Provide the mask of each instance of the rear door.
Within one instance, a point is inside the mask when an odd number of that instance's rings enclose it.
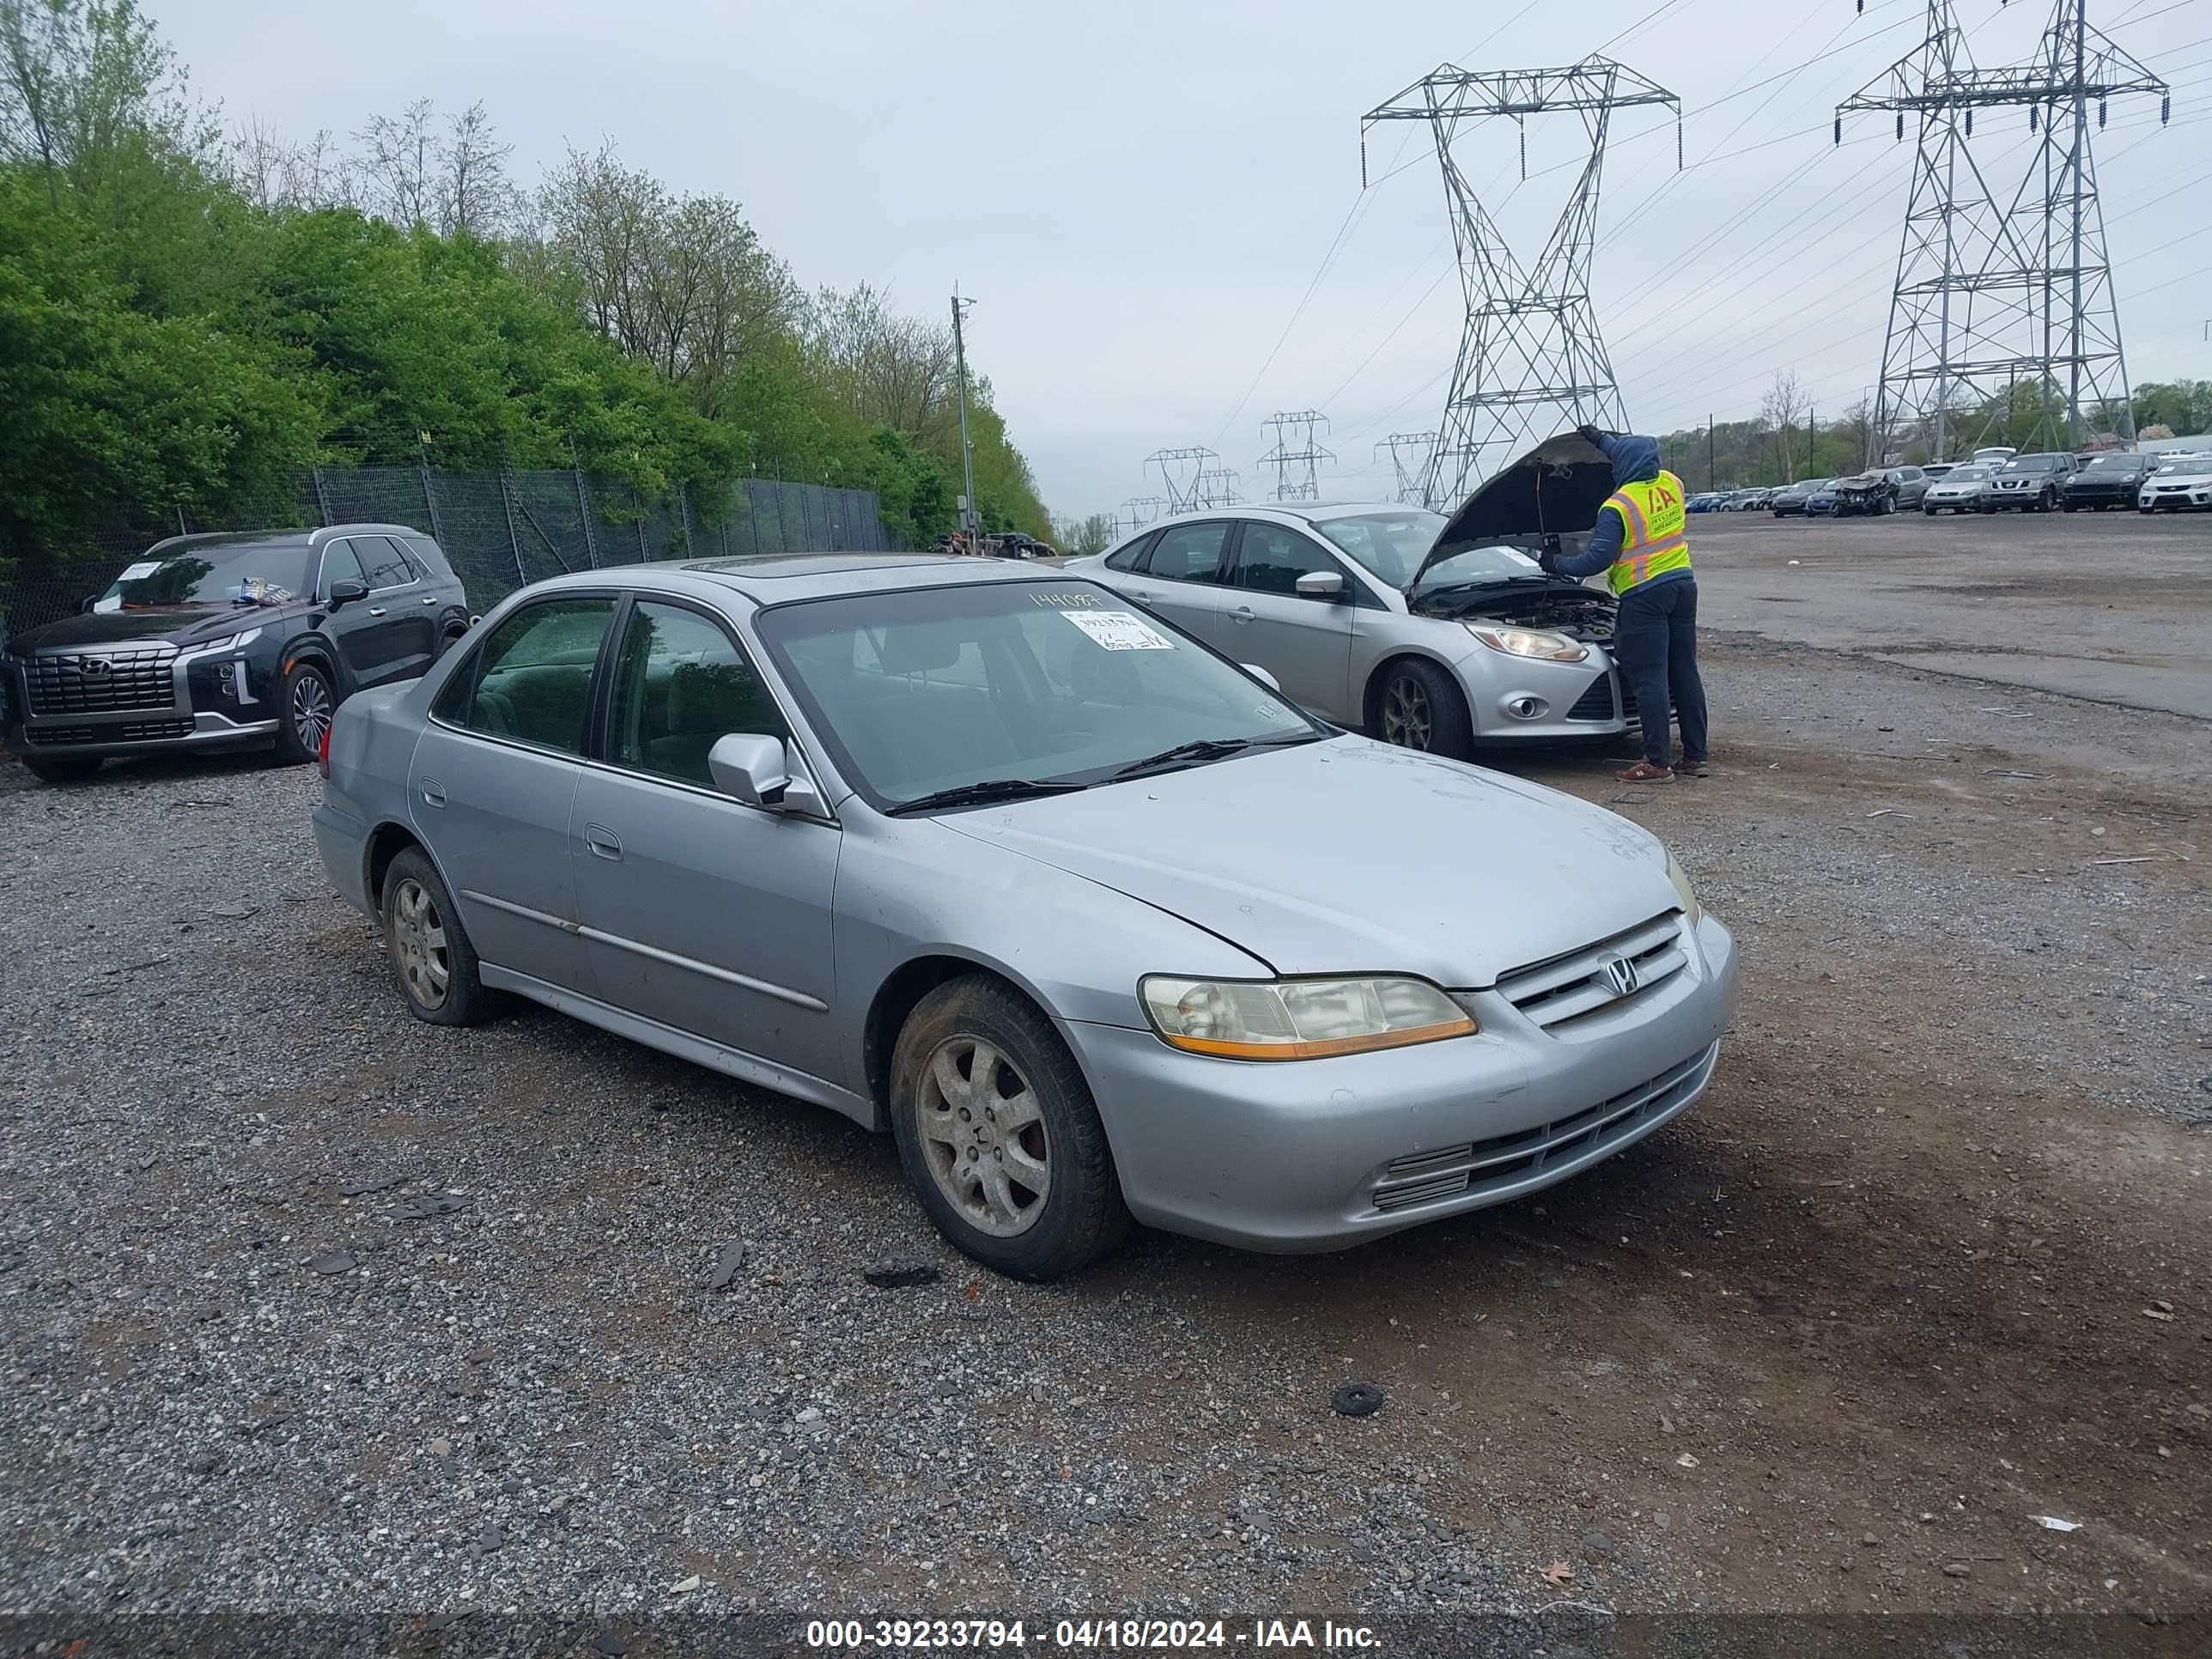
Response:
[[[1359,724],[1350,686],[1352,631],[1363,587],[1356,576],[1330,550],[1294,527],[1265,520],[1242,520],[1232,556],[1233,590],[1216,647],[1236,660],[1264,667],[1275,678],[1285,695],[1313,712],[1340,724]],[[1300,575],[1323,572],[1337,574],[1346,584],[1341,596],[1334,599],[1299,595],[1295,586]]]
[[[566,991],[597,994],[579,924],[572,857],[572,819],[599,656],[617,606],[616,595],[560,593],[522,605],[483,638],[445,686],[417,744],[410,781],[412,817],[461,909],[471,941],[483,960]]]
[[[686,601],[640,593],[628,608],[611,672],[607,726],[599,763],[585,769],[575,803],[574,854],[580,918],[589,932],[588,952],[603,1000],[641,1017],[825,1081],[845,1082],[830,1012],[834,997],[830,903],[842,834],[834,823],[744,805],[715,787],[706,758],[715,739],[736,732],[793,739],[781,708],[725,620]]]
[[[1231,601],[1226,586],[1225,555],[1232,520],[1218,519],[1167,526],[1154,541],[1139,570],[1115,583],[1120,589],[1211,646],[1221,647],[1222,616]]]

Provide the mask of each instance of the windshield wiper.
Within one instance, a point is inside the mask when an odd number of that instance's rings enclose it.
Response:
[[[1197,764],[1222,758],[1255,747],[1284,745],[1320,740],[1316,733],[1296,732],[1267,738],[1212,738],[1189,741],[1124,765],[1109,775],[1109,781],[1137,776],[1155,770]]]
[[[885,809],[892,816],[907,815],[931,810],[1077,792],[1090,786],[1075,782],[1036,781],[1020,777],[981,781],[943,790],[898,804]]]

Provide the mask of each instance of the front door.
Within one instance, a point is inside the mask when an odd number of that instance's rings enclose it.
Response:
[[[412,817],[459,907],[472,944],[483,960],[567,990],[595,995],[584,943],[579,934],[571,831],[595,666],[617,602],[612,596],[561,596],[524,605],[503,620],[447,684],[416,747],[409,784]]]
[[[575,801],[574,855],[580,911],[602,998],[629,1012],[823,1081],[849,1085],[834,1036],[831,902],[842,834],[834,824],[744,805],[715,788],[706,758],[716,738],[736,732],[791,738],[781,711],[725,622],[685,603],[641,597],[632,602],[615,659],[605,763],[586,769]]]
[[[1237,660],[1264,667],[1277,679],[1284,694],[1312,712],[1341,725],[1360,724],[1350,684],[1351,648],[1358,581],[1334,555],[1294,528],[1269,521],[1243,520],[1233,557],[1232,591],[1227,597],[1226,623],[1215,641],[1216,648]],[[1295,589],[1298,576],[1322,571],[1340,575],[1346,586],[1336,598],[1301,596]]]
[[[316,597],[326,605],[334,582],[349,580],[366,582],[370,594],[328,612],[323,630],[335,642],[355,686],[365,687],[418,677],[433,659],[437,635],[435,605],[422,603],[426,592],[397,545],[386,537],[364,535],[334,540],[324,547]]]

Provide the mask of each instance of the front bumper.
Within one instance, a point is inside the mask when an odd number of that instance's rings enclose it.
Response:
[[[1214,1060],[1173,1049],[1147,1030],[1072,1022],[1060,1025],[1094,1091],[1131,1212],[1147,1224],[1252,1249],[1291,1252],[1336,1249],[1551,1187],[1643,1138],[1692,1103],[1710,1079],[1738,996],[1735,946],[1727,930],[1709,916],[1698,927],[1688,964],[1626,1026],[1579,1037],[1548,1035],[1492,993],[1467,995],[1483,1028],[1478,1036],[1331,1060],[1261,1063]]]
[[[279,726],[276,719],[240,722],[221,714],[201,712],[191,715],[120,720],[46,720],[26,723],[11,716],[4,732],[4,745],[15,755],[32,757],[68,756],[128,757],[182,750],[205,751],[264,746],[274,741]]]
[[[2192,489],[2186,491],[2172,491],[2139,497],[2139,505],[2143,511],[2180,511],[2212,509],[2212,489]]]
[[[206,751],[264,746],[275,741],[279,727],[268,665],[240,651],[176,650],[168,647],[119,645],[0,659],[0,706],[6,713],[0,739],[11,752],[26,757],[124,757],[183,750]],[[88,658],[110,659],[115,665],[108,680],[94,681],[76,666]]]
[[[1480,646],[1452,666],[1468,703],[1475,741],[1480,744],[1554,743],[1620,735],[1627,727],[1632,709],[1609,653],[1593,644],[1589,656],[1577,664],[1518,658]]]

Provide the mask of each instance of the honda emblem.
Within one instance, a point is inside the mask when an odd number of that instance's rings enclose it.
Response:
[[[1616,999],[1628,997],[1638,989],[1639,981],[1635,964],[1626,957],[1615,957],[1604,964],[1596,975],[1612,992]]]

